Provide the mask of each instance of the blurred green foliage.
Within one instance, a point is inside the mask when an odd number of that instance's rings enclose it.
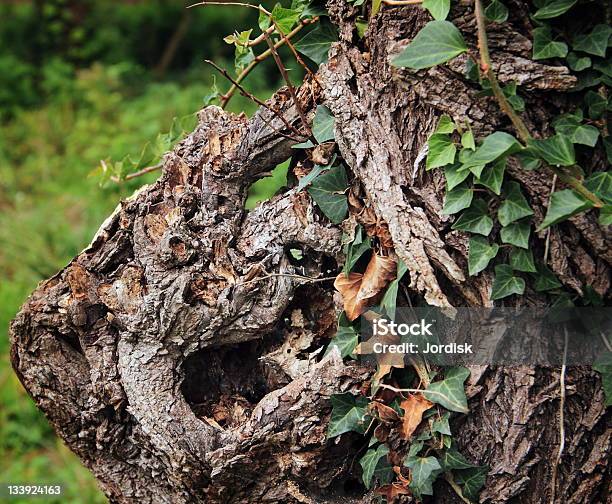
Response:
[[[205,56],[232,68],[234,49],[223,42],[223,37],[239,27],[257,22],[250,11],[226,7],[189,10],[188,29],[166,71],[159,73],[159,63],[170,38],[186,16],[183,1],[160,0],[145,2],[52,0],[1,4],[0,12],[0,482],[63,483],[66,494],[48,503],[91,503],[106,502],[89,473],[53,433],[49,425],[22,388],[11,369],[8,357],[8,324],[37,283],[55,273],[88,244],[95,231],[118,202],[144,183],[154,181],[158,174],[100,187],[99,180],[91,175],[102,159],[121,160],[126,154],[137,158],[145,144],[171,128],[173,118],[195,113],[203,106],[212,84],[211,70],[201,62]],[[263,65],[247,79],[248,89],[265,98],[279,85],[279,78],[273,67]],[[248,204],[251,209],[257,201],[268,198],[285,181],[286,163],[252,188]],[[233,99],[230,110],[252,112],[254,105],[238,95]]]

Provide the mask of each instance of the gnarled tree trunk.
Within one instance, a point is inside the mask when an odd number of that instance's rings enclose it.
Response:
[[[112,503],[372,502],[374,497],[357,482],[356,455],[364,447],[352,435],[326,441],[330,394],[359,389],[373,371],[365,366],[343,363],[338,353],[316,353],[335,331],[336,311],[331,282],[306,283],[298,276],[328,277],[343,263],[340,227],[330,224],[305,193],[289,189],[247,213],[243,208],[249,185],[295,152],[284,123],[264,107],[250,119],[210,107],[200,111],[198,127],[165,158],[162,178],[119,205],[86,248],[65,269],[39,286],[11,325],[12,363],[22,382],[62,438],[95,475]],[[491,98],[477,96],[477,89],[463,78],[463,59],[424,72],[397,71],[388,63],[429,19],[422,9],[410,7],[386,8],[371,20],[366,38],[359,41],[354,28],[356,9],[343,0],[328,1],[331,20],[339,29],[340,41],[331,48],[329,62],[300,87],[298,99],[311,118],[317,104],[325,104],[334,113],[337,147],[352,172],[352,185],[388,229],[396,253],[408,267],[410,293],[438,306],[490,306],[491,274],[467,278],[467,235],[450,229],[451,217],[441,215],[444,180],[439,173],[425,172],[421,163],[427,138],[441,113],[451,114],[457,121],[469,120],[477,135],[511,127]],[[491,466],[480,502],[543,503],[551,500],[551,475],[559,447],[559,370],[553,368],[472,368],[468,384],[471,413],[454,418],[455,441],[470,460]],[[607,502],[610,484],[611,416],[606,414],[600,380],[590,369],[576,368],[566,372],[565,447],[556,479],[555,503]],[[565,67],[544,65],[530,60],[530,29],[526,2],[512,1],[510,23],[490,26],[493,63],[501,81],[518,80],[528,104],[524,117],[533,132],[548,132],[550,113],[565,105],[561,92],[575,84]],[[595,216],[584,213],[550,231],[550,266],[567,288],[579,293],[586,283],[608,297],[612,253],[608,232],[597,225]],[[521,184],[539,222],[546,208],[553,176],[545,171],[524,171],[510,164],[510,175]],[[460,5],[450,15],[474,46],[476,41],[470,6]],[[290,123],[299,124],[299,114],[285,89],[280,91],[270,101]],[[443,481],[436,490],[435,502],[461,502]],[[541,303],[541,295],[529,290],[517,303]],[[301,249],[304,259],[294,260],[289,249]],[[544,233],[539,233],[536,247],[544,249]]]

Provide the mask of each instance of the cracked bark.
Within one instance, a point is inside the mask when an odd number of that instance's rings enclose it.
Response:
[[[331,443],[325,440],[330,394],[358,389],[373,370],[343,363],[336,353],[323,358],[316,352],[335,330],[335,309],[330,281],[307,285],[294,275],[329,277],[342,262],[340,228],[327,223],[306,194],[287,190],[247,214],[243,207],[249,185],[293,153],[284,124],[263,108],[251,120],[210,107],[201,111],[198,127],[165,158],[161,180],[122,202],[84,251],[56,276],[42,283],[25,304],[11,327],[12,363],[23,384],[60,435],[94,473],[111,502],[187,503],[192,502],[371,502],[373,497],[355,482],[356,455],[364,447],[351,434]],[[489,306],[490,274],[467,278],[467,235],[450,230],[451,218],[440,215],[444,180],[439,173],[425,173],[420,161],[427,137],[442,112],[470,122],[478,135],[509,126],[490,98],[477,98],[477,89],[462,77],[462,62],[417,73],[394,70],[388,62],[428,20],[420,8],[386,8],[372,20],[366,40],[358,44],[354,29],[355,8],[344,2],[333,0],[327,5],[342,37],[316,78],[322,86],[306,81],[298,96],[311,118],[317,103],[327,104],[336,117],[336,143],[368,205],[387,224],[396,252],[408,266],[411,293],[439,306]],[[471,414],[455,418],[453,426],[459,446],[471,461],[491,466],[480,502],[548,502],[551,468],[558,449],[558,369],[474,368],[468,386]],[[555,492],[560,503],[606,502],[610,485],[611,417],[605,410],[599,379],[587,368],[567,372],[566,445]],[[509,24],[491,27],[491,50],[502,81],[517,79],[528,105],[525,121],[536,135],[548,133],[551,113],[566,103],[562,92],[574,83],[566,68],[532,62],[525,4],[516,0]],[[611,250],[609,231],[598,227],[594,216],[586,213],[554,229],[550,235],[550,265],[568,289],[578,292],[588,283],[609,300]],[[520,184],[541,221],[553,178],[545,172],[527,172],[511,164],[508,171]],[[294,126],[299,124],[298,114],[284,89],[270,100]],[[476,42],[469,7],[457,6],[451,14],[472,44]],[[444,483],[437,484],[435,502],[460,502]],[[541,304],[541,295],[529,290],[516,303]],[[296,265],[288,249],[301,248],[305,259]],[[534,248],[541,255],[545,236],[541,233]]]

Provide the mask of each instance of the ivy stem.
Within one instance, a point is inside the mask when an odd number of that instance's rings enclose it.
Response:
[[[521,140],[526,143],[531,139],[531,135],[525,124],[509,103],[493,71],[489,51],[486,29],[486,22],[483,11],[481,0],[475,0],[475,13],[478,30],[478,43],[480,55],[480,67],[490,81],[492,91],[502,110],[510,119],[514,126]]]
[[[524,122],[508,101],[493,70],[489,51],[486,27],[486,21],[483,10],[481,0],[474,1],[478,35],[478,43],[480,55],[480,68],[489,80],[493,94],[502,110],[508,117],[511,121],[521,141],[526,145],[533,139],[532,135]],[[599,198],[585,187],[579,179],[569,174],[562,168],[548,165],[555,175],[564,183],[569,186],[582,196],[592,202],[595,207],[601,208],[605,205]]]

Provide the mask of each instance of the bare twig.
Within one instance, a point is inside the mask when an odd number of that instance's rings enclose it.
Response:
[[[331,277],[315,278],[296,274],[282,273],[271,273],[248,281],[242,282],[235,284],[237,286],[241,286],[246,285],[264,280],[275,277],[287,277],[296,279],[301,280],[308,283],[317,283],[327,281],[335,280],[336,277]]]
[[[264,13],[268,15],[271,14],[267,10],[260,5],[256,5],[247,3],[231,1],[203,1],[187,6],[188,9],[198,6],[216,5],[220,6],[225,5],[229,5],[245,7],[254,9]]]
[[[308,136],[312,135],[310,129],[307,119],[295,92],[294,87],[291,82],[286,69],[270,38],[265,31],[263,34],[277,66],[282,76],[286,83],[303,125],[307,132]]]
[[[280,112],[269,105],[249,92],[230,76],[227,71],[210,60],[205,60],[205,62],[211,65],[234,85],[240,91],[242,95],[250,99],[259,105],[269,110],[281,120],[286,127],[300,137],[305,138],[309,138],[299,131],[284,118]]]
[[[255,57],[253,61],[246,66],[235,79],[236,83],[240,84],[253,70],[258,64],[268,58],[273,53],[268,49]],[[307,25],[317,22],[320,18],[316,17],[314,18],[304,19],[299,22],[301,23],[273,46],[277,49],[284,45],[286,41],[291,39]],[[221,105],[224,109],[238,88],[238,86],[234,85],[221,97]]]
[[[556,495],[556,485],[558,469],[564,449],[565,442],[564,410],[566,394],[565,380],[568,342],[568,335],[567,328],[564,328],[564,342],[563,361],[560,374],[560,394],[559,417],[559,431],[560,441],[558,453],[552,469],[551,482],[551,498],[550,503],[554,504]]]

